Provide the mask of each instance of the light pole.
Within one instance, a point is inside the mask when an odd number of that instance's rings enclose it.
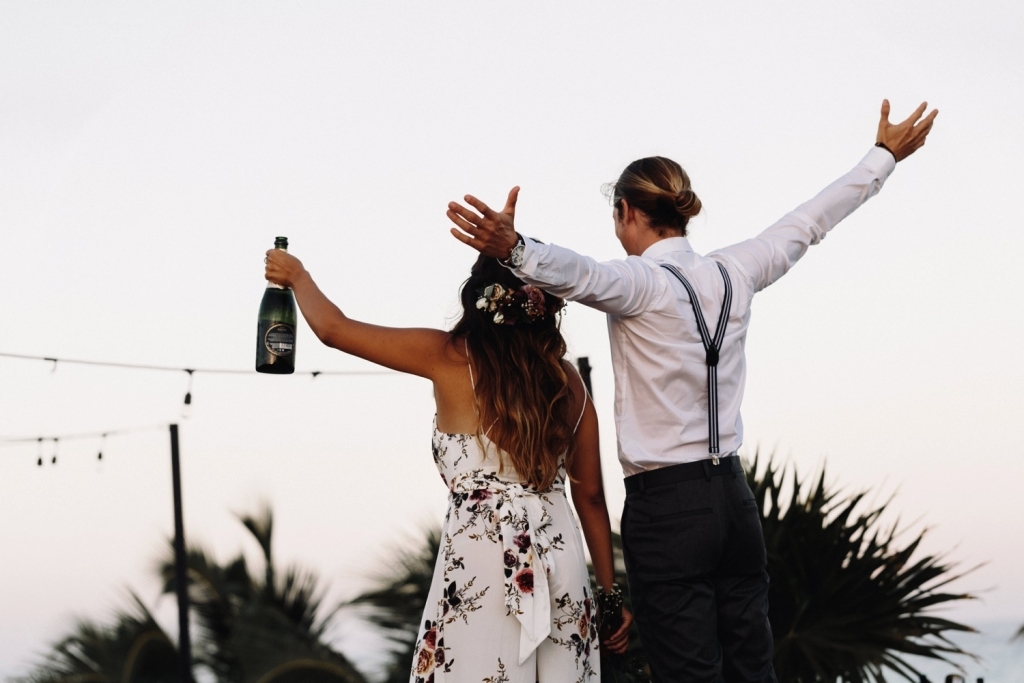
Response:
[[[187,560],[184,536],[181,490],[179,452],[178,424],[170,424],[170,431],[175,534],[173,543],[175,560],[175,579],[179,617],[179,670],[181,683],[193,683],[191,649],[189,629],[189,606],[187,576]]]

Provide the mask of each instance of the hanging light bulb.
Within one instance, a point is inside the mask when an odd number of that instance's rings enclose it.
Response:
[[[43,438],[39,437],[37,440],[37,466],[41,467],[43,465],[42,450],[42,446]]]
[[[192,388],[194,369],[184,369],[188,374],[188,381],[187,390],[185,395],[181,414],[183,418],[188,418],[191,412],[192,394],[191,392]]]
[[[103,434],[101,443],[97,457],[97,461],[102,461],[103,457],[103,452],[107,436],[107,434]]]
[[[54,445],[54,449],[51,464],[57,464],[57,458],[59,443],[59,438],[53,438]]]

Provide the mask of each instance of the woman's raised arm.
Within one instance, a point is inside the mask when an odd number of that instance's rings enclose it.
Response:
[[[449,334],[441,330],[421,328],[391,328],[361,322],[349,318],[323,294],[299,260],[283,250],[273,249],[267,252],[266,279],[276,284],[292,288],[304,318],[321,342],[328,346],[395,370],[433,379],[445,363],[444,353]]]

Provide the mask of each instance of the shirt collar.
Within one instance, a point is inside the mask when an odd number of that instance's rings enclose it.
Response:
[[[656,258],[664,254],[677,251],[693,252],[687,237],[670,237],[656,242],[647,248],[640,256],[644,258]]]

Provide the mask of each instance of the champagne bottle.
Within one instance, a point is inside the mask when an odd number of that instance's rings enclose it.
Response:
[[[294,372],[295,345],[296,339],[296,303],[291,289],[268,282],[259,310],[256,358],[256,372],[273,374],[290,374]],[[286,237],[276,237],[274,248],[287,251],[288,242]]]

